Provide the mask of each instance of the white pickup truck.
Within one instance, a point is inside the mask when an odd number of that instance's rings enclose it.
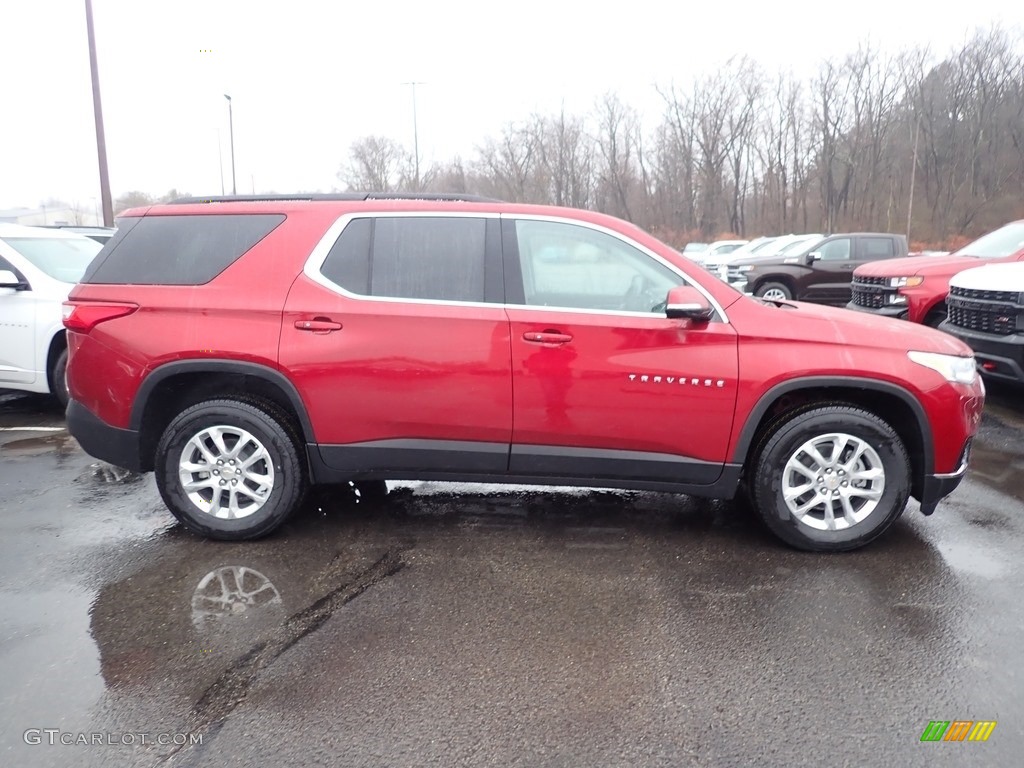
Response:
[[[951,278],[947,303],[947,318],[938,328],[957,337],[972,347],[981,373],[991,378],[1011,381],[1024,384],[1024,262],[1009,262],[973,268],[960,272]]]
[[[60,230],[0,223],[0,389],[12,389],[38,393],[52,393],[63,407],[67,404],[65,373],[67,354],[61,306],[72,287],[79,281],[88,265],[103,246],[94,239]]]

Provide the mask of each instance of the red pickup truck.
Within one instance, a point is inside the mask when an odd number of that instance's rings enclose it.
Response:
[[[936,327],[946,318],[946,301],[950,279],[961,271],[986,264],[1005,262],[1024,261],[1024,220],[1010,223],[980,238],[948,256],[925,256],[867,262],[854,271],[852,283],[852,299],[846,308],[904,319]]]

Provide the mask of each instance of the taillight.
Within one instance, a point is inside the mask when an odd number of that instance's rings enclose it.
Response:
[[[63,324],[69,330],[81,333],[87,333],[98,324],[106,321],[125,316],[134,312],[139,308],[137,304],[129,303],[109,303],[64,301],[63,306]]]

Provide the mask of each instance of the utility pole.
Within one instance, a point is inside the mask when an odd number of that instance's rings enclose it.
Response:
[[[232,176],[232,183],[233,195],[237,195],[237,191],[235,171],[235,159],[233,133],[233,123],[232,100],[230,95],[224,94],[224,96],[228,103],[229,109],[229,119],[230,141]]]
[[[112,201],[109,181],[105,139],[103,124],[96,52],[94,36],[94,29],[91,0],[85,0],[88,44],[89,50],[95,126],[104,227],[112,227],[114,223]]]
[[[417,115],[416,92],[416,86],[425,83],[414,81],[403,83],[405,85],[411,85],[412,89],[413,120],[414,134],[415,183],[415,192],[420,191],[420,166],[418,146],[418,128]]]
[[[218,151],[219,169],[221,185],[221,193],[223,197],[225,194],[225,185],[223,163],[221,139],[220,131],[218,126],[217,132],[218,144]]]

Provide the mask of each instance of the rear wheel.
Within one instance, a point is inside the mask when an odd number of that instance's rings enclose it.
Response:
[[[200,403],[185,410],[168,425],[157,446],[155,466],[158,488],[169,509],[186,528],[205,537],[226,540],[252,539],[266,535],[284,523],[301,503],[307,484],[297,435],[279,411],[259,403],[223,399]]]
[[[66,376],[67,363],[68,359],[68,351],[65,347],[55,359],[49,372],[50,380],[51,392],[58,402],[61,408],[66,409],[69,399]]]
[[[777,282],[768,282],[761,285],[756,289],[755,294],[758,297],[773,301],[786,300],[791,300],[793,297],[792,292],[786,284]]]
[[[772,532],[788,544],[809,551],[830,552],[857,549],[881,535],[902,513],[908,501],[911,475],[908,455],[900,438],[887,423],[870,412],[844,405],[814,408],[791,418],[776,429],[756,458],[752,495],[759,517]]]

